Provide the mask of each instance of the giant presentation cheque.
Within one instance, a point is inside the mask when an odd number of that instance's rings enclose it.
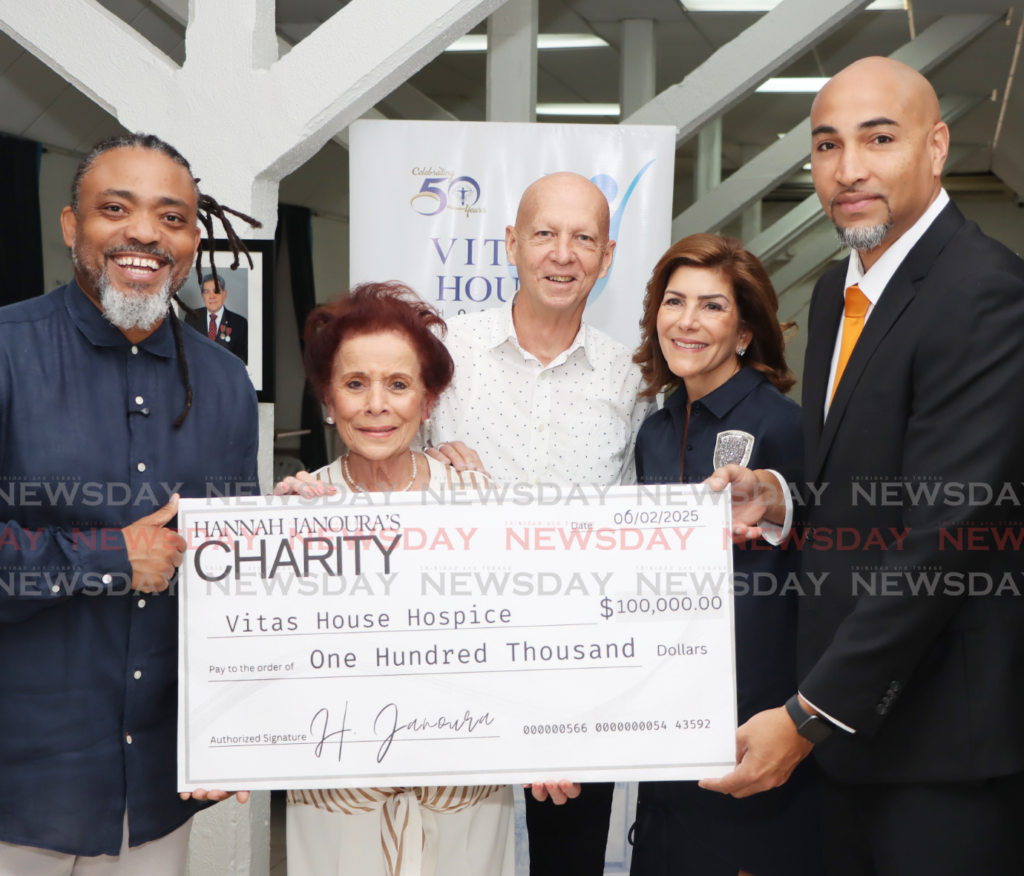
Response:
[[[494,783],[567,779],[578,781],[695,779],[722,775],[734,767],[736,714],[729,498],[700,486],[586,487],[518,486],[480,496],[471,490],[444,494],[349,494],[312,501],[294,497],[181,500],[179,522],[189,546],[180,574],[179,789],[261,789]]]

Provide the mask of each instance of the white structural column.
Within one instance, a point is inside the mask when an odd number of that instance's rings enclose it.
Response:
[[[642,107],[654,99],[656,95],[656,52],[654,28],[655,22],[649,19],[627,19],[622,22],[621,56],[620,69],[620,117],[626,119]]]
[[[722,135],[722,118],[718,116],[699,131],[694,176],[694,201],[701,199],[721,183]]]
[[[489,17],[487,26],[488,40],[486,84],[486,117],[488,121],[515,122],[535,122],[537,97],[537,56],[538,0],[507,0]]]
[[[720,229],[808,161],[811,150],[810,119],[807,118],[741,168],[720,186],[674,219],[672,232],[673,240],[698,232]],[[1004,19],[1002,14],[981,13],[945,16],[890,56],[925,74],[956,51],[973,40],[995,22]]]
[[[776,7],[715,53],[681,82],[662,92],[654,100],[623,120],[624,124],[675,125],[679,143],[687,140],[708,122],[721,115],[753,91],[760,84],[858,13],[871,0],[782,0]]]
[[[762,233],[762,200],[757,200],[742,213],[741,238],[745,245]],[[746,144],[741,147],[742,164],[746,164],[757,156],[761,150],[759,146],[751,144]]]

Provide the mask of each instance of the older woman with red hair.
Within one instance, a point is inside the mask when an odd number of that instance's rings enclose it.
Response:
[[[411,491],[440,486],[472,489],[488,480],[477,472],[455,473],[453,469],[410,448],[422,423],[428,419],[435,400],[453,379],[454,364],[442,341],[446,327],[439,314],[406,287],[394,282],[358,285],[348,295],[311,313],[306,325],[304,362],[311,385],[326,407],[348,451],[316,473],[301,472],[279,483],[274,494],[297,494],[309,498],[344,489],[355,492]],[[514,872],[514,819],[511,786],[451,786],[443,787],[383,787],[288,792],[288,868],[291,876],[337,876],[340,872],[368,876],[511,876]]]

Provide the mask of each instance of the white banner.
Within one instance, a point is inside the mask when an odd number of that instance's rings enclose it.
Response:
[[[448,316],[499,305],[513,295],[518,283],[515,267],[508,265],[504,250],[505,227],[513,223],[520,198],[527,185],[552,172],[573,171],[593,180],[609,199],[612,237],[617,243],[613,267],[591,292],[585,319],[631,349],[638,345],[643,291],[654,265],[670,243],[676,128],[663,126],[576,125],[359,120],[350,127],[351,283],[400,279]]]

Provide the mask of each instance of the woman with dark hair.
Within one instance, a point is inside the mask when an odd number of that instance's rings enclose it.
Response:
[[[784,395],[796,382],[786,364],[784,330],[777,320],[777,296],[761,263],[732,238],[700,233],[677,242],[661,257],[646,288],[640,347],[634,357],[647,383],[643,396],[666,392],[665,406],[646,420],[639,432],[635,449],[638,483],[702,483],[719,467],[731,463],[768,470],[790,467],[803,457],[799,406]],[[804,760],[784,786],[741,800],[700,789],[696,782],[643,782],[639,788],[631,876],[819,876],[821,869],[812,764]],[[768,525],[762,527],[769,543],[734,547],[734,575],[738,716],[740,724],[764,709],[783,705],[796,687],[796,600],[801,588],[798,553],[778,546]]]
[[[315,473],[302,472],[279,483],[276,495],[295,494],[310,498],[344,489],[355,492],[424,490],[427,486],[466,489],[489,482],[478,472],[459,473],[410,447],[439,394],[451,383],[455,365],[441,340],[447,327],[436,311],[399,283],[360,285],[338,301],[316,309],[306,322],[304,362],[311,385],[326,407],[348,452]],[[514,818],[511,786],[386,787],[288,791],[288,869],[291,876],[336,876],[340,874],[415,876],[434,873],[450,876],[511,876],[514,872]]]

